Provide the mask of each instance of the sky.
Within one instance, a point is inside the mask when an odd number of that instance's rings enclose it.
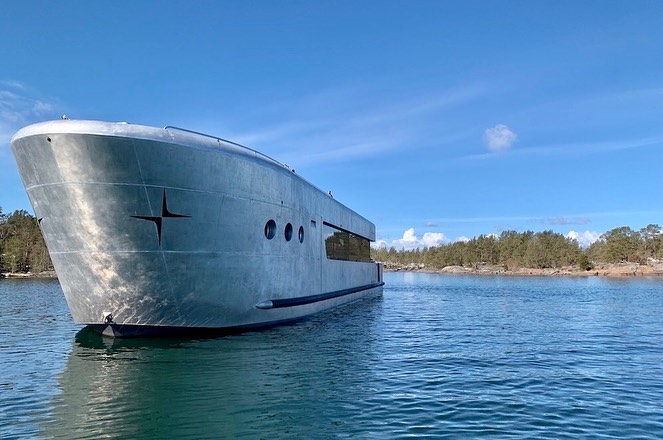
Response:
[[[376,224],[377,245],[408,249],[437,245],[508,230],[536,232],[550,230],[575,238],[585,246],[610,230],[625,225],[637,230],[653,223],[663,226],[663,1],[499,1],[355,1],[65,1],[24,1],[3,3],[0,25],[0,204],[5,214],[21,208],[32,212],[9,147],[12,134],[25,125],[62,116],[159,126],[173,125],[211,134],[250,146],[294,168],[302,176]]]

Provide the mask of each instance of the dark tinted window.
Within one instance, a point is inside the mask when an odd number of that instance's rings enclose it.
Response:
[[[326,255],[329,259],[350,261],[367,262],[371,262],[370,253],[370,244],[369,240],[346,231],[343,231],[325,224],[324,227]]]

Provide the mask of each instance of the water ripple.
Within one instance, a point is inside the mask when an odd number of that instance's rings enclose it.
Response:
[[[44,438],[67,439],[108,438],[245,438],[249,439],[439,438],[663,438],[663,298],[660,281],[639,279],[627,283],[596,279],[559,279],[439,276],[420,274],[387,274],[384,298],[359,302],[296,324],[208,340],[109,340],[76,328],[70,321],[58,283],[0,283],[1,310],[6,311],[0,333],[0,438]]]

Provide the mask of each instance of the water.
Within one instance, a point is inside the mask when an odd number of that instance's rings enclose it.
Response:
[[[133,438],[296,438],[633,438],[663,438],[663,279],[471,277],[389,272],[382,298],[357,303],[290,326],[206,340],[108,340],[82,330],[72,323],[57,281],[0,280],[0,438]]]

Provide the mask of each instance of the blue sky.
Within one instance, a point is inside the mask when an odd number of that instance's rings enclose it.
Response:
[[[176,125],[245,143],[287,164],[322,190],[332,190],[337,199],[375,222],[380,243],[410,248],[510,230],[552,230],[588,241],[617,226],[639,229],[650,223],[663,224],[662,172],[663,140],[663,2],[657,1],[335,1],[157,2],[20,1],[4,3],[0,21],[0,200],[4,212],[30,208],[9,148],[9,139],[21,126],[67,114],[70,118],[121,121],[157,126]]]

